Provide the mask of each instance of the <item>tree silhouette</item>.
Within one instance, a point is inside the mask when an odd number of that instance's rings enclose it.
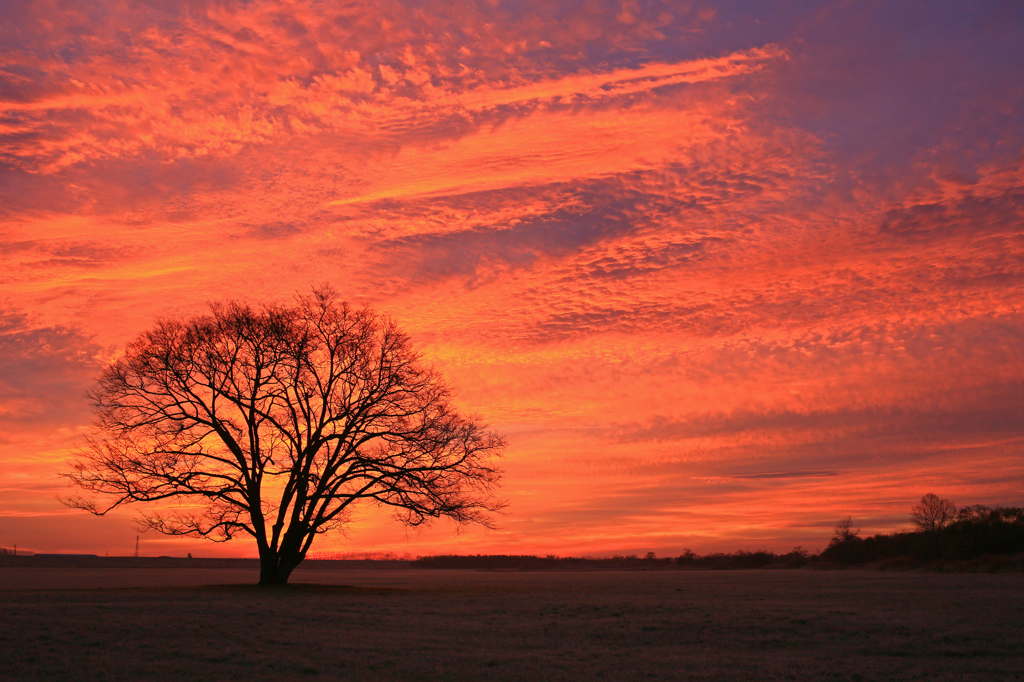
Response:
[[[847,516],[836,524],[833,529],[834,537],[832,542],[847,542],[858,536],[860,529],[853,529],[853,522],[851,516]]]
[[[322,286],[307,297],[298,296],[294,305],[254,308],[238,301],[211,305],[211,313],[182,320],[162,320],[129,344],[124,355],[105,368],[91,396],[97,415],[98,434],[88,440],[67,476],[90,496],[64,500],[65,504],[101,515],[125,503],[166,501],[169,507],[140,516],[140,526],[160,532],[224,541],[241,534],[255,538],[261,562],[260,584],[285,584],[318,535],[345,525],[353,504],[364,499],[393,507],[401,522],[415,527],[440,517],[490,526],[490,514],[503,506],[491,496],[501,474],[492,462],[505,446],[502,438],[454,409],[448,387],[434,370],[422,366],[408,339],[391,320],[368,309],[357,310],[339,301],[331,288]]]
[[[956,507],[952,501],[938,496],[932,493],[928,493],[921,498],[920,502],[911,509],[911,520],[915,527],[922,531],[933,531],[943,528],[953,521],[956,516],[957,511]]]

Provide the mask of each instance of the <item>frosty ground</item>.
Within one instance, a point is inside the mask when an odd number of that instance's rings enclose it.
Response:
[[[496,572],[449,570],[378,570],[298,568],[288,588],[257,588],[254,569],[0,567],[0,677],[11,680],[393,680],[726,679],[749,680],[1024,680],[1024,589],[1024,575],[812,570],[732,571],[580,571]]]

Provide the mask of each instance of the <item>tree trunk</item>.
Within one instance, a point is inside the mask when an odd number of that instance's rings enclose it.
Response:
[[[261,556],[259,585],[276,585],[280,586],[287,585],[291,572],[301,563],[303,557],[294,553],[282,551],[278,554],[268,552],[266,556]]]

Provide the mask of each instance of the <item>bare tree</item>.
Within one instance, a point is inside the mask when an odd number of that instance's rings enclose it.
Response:
[[[859,535],[860,529],[853,529],[853,523],[851,515],[839,521],[833,528],[834,535],[833,542],[843,542],[851,540]]]
[[[165,501],[163,507],[139,517],[140,526],[163,533],[225,541],[241,534],[255,538],[261,562],[260,584],[286,584],[293,569],[304,559],[316,535],[344,526],[352,505],[362,499],[393,507],[400,522],[416,527],[438,517],[490,526],[491,513],[503,506],[492,497],[501,475],[493,462],[505,445],[502,438],[454,409],[449,390],[438,373],[422,365],[406,337],[391,320],[368,309],[352,309],[325,286],[291,305],[256,308],[237,301],[211,305],[211,314],[180,320],[162,320],[127,346],[125,354],[106,368],[92,394],[99,432],[87,441],[67,476],[87,492],[64,503],[101,515],[125,503]]]
[[[940,529],[948,525],[955,519],[957,511],[955,504],[949,499],[939,497],[931,492],[921,498],[920,502],[911,509],[911,521],[920,531],[932,531]]]

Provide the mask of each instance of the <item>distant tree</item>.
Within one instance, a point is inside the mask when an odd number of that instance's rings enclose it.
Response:
[[[317,535],[343,526],[354,503],[366,500],[395,508],[399,521],[414,527],[439,517],[490,525],[490,513],[502,507],[491,496],[501,474],[492,462],[505,446],[502,438],[456,410],[441,376],[421,364],[407,337],[392,321],[370,309],[352,309],[325,286],[289,305],[254,308],[238,301],[211,305],[211,313],[182,320],[162,320],[127,346],[125,354],[105,368],[92,395],[98,428],[66,475],[90,496],[67,499],[64,503],[100,515],[129,502],[164,502],[163,509],[140,516],[140,526],[163,533],[225,541],[240,534],[254,537],[261,561],[260,584],[284,584],[305,557]]]
[[[845,542],[857,537],[861,529],[853,529],[853,522],[851,516],[847,516],[836,524],[833,529],[834,535],[833,542]]]
[[[987,506],[978,504],[979,505],[969,505],[959,509],[956,514],[956,522],[973,521],[989,517],[995,510],[991,509]]]
[[[808,563],[810,559],[810,552],[801,546],[796,546],[787,554],[780,557],[781,559],[785,560],[788,566],[794,568],[802,567]]]
[[[921,498],[920,502],[911,509],[911,521],[919,531],[934,531],[946,527],[955,519],[957,511],[956,507],[952,501],[938,496],[932,493],[928,493]]]

